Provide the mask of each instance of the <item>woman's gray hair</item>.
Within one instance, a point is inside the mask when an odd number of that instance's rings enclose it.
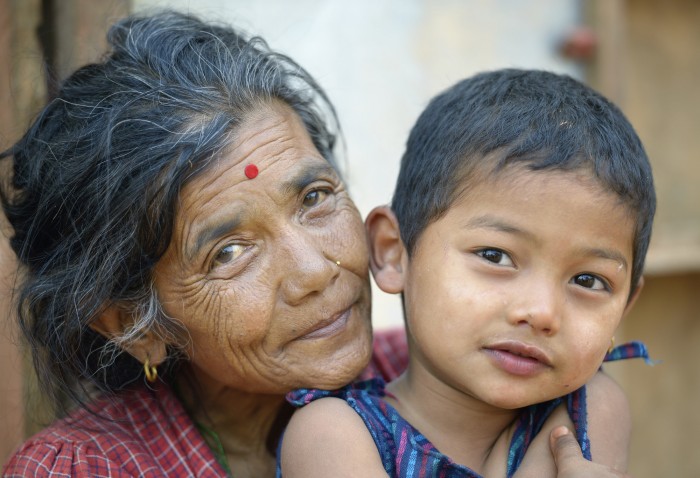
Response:
[[[115,24],[108,33],[110,51],[101,62],[84,66],[64,81],[56,97],[43,109],[20,141],[0,155],[0,160],[12,159],[13,176],[0,187],[0,199],[15,232],[10,242],[24,268],[17,295],[20,326],[30,346],[41,383],[57,404],[64,395],[81,403],[89,390],[116,391],[143,377],[141,365],[125,353],[118,353],[126,343],[149,333],[159,334],[170,346],[171,358],[177,358],[189,339],[182,326],[164,315],[153,289],[153,268],[166,250],[171,239],[178,195],[183,185],[204,171],[234,139],[237,128],[249,112],[272,99],[285,102],[299,115],[318,151],[336,168],[336,139],[341,134],[336,115],[324,92],[305,70],[287,57],[270,50],[261,38],[248,38],[229,27],[206,23],[187,15],[165,12],[153,15],[129,17]],[[138,318],[126,335],[107,341],[88,326],[108,306],[117,306]]]

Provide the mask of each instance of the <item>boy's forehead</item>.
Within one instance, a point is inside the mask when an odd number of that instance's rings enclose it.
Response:
[[[464,160],[454,176],[458,179],[455,198],[461,197],[464,193],[468,194],[470,190],[484,183],[497,184],[504,186],[513,185],[517,183],[522,187],[523,183],[527,184],[529,180],[534,180],[543,176],[555,180],[560,179],[579,182],[611,198],[617,198],[618,204],[625,204],[624,198],[618,195],[612,187],[595,174],[594,166],[591,162],[584,160],[572,161],[565,167],[559,167],[555,165],[543,166],[546,153],[538,153],[519,158],[507,157],[505,151],[499,149],[485,154],[476,154],[470,159]]]
[[[632,260],[636,219],[626,205],[622,204],[618,196],[604,188],[592,174],[581,171],[534,171],[522,170],[503,175],[497,175],[474,184],[469,193],[453,202],[445,216],[450,218],[447,223],[457,236],[470,231],[490,231],[533,244],[557,243],[562,238],[567,237],[567,248],[583,251],[603,251],[596,254],[601,257],[622,259],[617,261],[630,267]]]
[[[491,198],[485,204],[498,203],[502,197],[514,205],[519,204],[523,205],[543,194],[548,187],[558,189],[566,196],[570,190],[572,195],[576,189],[587,191],[587,204],[560,203],[561,208],[577,209],[583,207],[604,209],[617,212],[620,218],[631,225],[628,229],[630,247],[632,247],[636,233],[637,214],[627,201],[615,192],[598,177],[591,168],[583,167],[569,170],[557,169],[533,169],[526,163],[512,163],[500,168],[486,162],[487,167],[476,168],[461,178],[458,191],[447,210],[472,202],[485,194]],[[535,200],[533,206],[538,207]]]

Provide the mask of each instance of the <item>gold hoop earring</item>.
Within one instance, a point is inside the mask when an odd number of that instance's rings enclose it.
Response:
[[[148,382],[152,383],[156,381],[158,375],[157,368],[156,366],[150,364],[149,358],[147,357],[144,363],[144,371],[146,378]]]
[[[608,348],[607,354],[613,353],[612,352],[615,346],[615,339],[614,335],[611,339],[611,343],[609,349]]]

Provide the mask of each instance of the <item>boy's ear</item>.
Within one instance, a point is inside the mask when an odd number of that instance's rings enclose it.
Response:
[[[392,210],[387,206],[381,206],[373,209],[369,214],[365,222],[370,248],[370,267],[376,283],[383,292],[396,294],[402,292],[404,287],[404,276],[407,265],[407,253],[400,236],[398,221]]]
[[[644,277],[642,276],[639,280],[631,294],[625,307],[623,314],[623,319],[627,315],[634,305],[639,297],[644,285]]]
[[[109,340],[123,336],[126,331],[134,324],[134,316],[113,303],[107,307],[89,326],[93,330]],[[130,354],[140,362],[144,364],[147,358],[151,365],[157,366],[165,360],[167,355],[166,344],[153,332],[147,332],[136,339],[120,345],[124,351]]]

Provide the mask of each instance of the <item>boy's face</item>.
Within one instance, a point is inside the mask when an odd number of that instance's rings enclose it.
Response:
[[[634,222],[629,210],[585,172],[531,172],[516,166],[475,185],[467,196],[455,202],[443,217],[429,225],[421,235],[410,260],[403,256],[403,288],[412,355],[411,367],[418,367],[454,389],[500,408],[516,408],[560,396],[578,388],[594,375],[611,343],[611,339],[629,304]]]

